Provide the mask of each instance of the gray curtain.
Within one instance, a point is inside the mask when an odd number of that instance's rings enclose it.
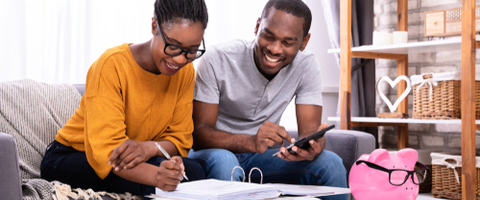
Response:
[[[351,93],[351,116],[366,117],[376,117],[375,102],[375,62],[371,59],[366,59],[352,58]],[[374,0],[352,0],[352,47],[372,44],[372,35],[374,28],[374,14],[373,12]],[[329,36],[332,48],[340,48],[340,0],[321,0],[323,8]],[[357,130],[360,130],[371,133],[375,138],[378,141],[378,129],[375,127],[353,127]],[[339,68],[339,54],[336,54],[337,64]],[[340,108],[338,102],[337,109],[337,116],[339,116]],[[378,148],[378,143],[377,141],[376,147]]]

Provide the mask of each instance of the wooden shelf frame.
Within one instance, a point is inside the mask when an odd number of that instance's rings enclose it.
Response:
[[[462,0],[462,23],[461,46],[462,57],[461,66],[461,92],[462,112],[461,116],[462,162],[462,200],[476,200],[476,174],[475,157],[476,153],[475,132],[476,128],[475,113],[475,53],[476,47],[480,47],[479,42],[475,38],[475,0]],[[399,149],[408,147],[408,123],[394,123],[390,124],[385,122],[380,123],[374,122],[352,122],[350,114],[351,104],[351,57],[375,59],[392,59],[397,60],[397,75],[408,75],[408,54],[399,54],[376,52],[352,51],[351,44],[351,13],[352,5],[351,0],[340,0],[340,77],[341,81],[340,86],[340,129],[351,129],[351,125],[372,126],[394,125],[398,127],[398,147]],[[408,31],[408,0],[397,0],[397,31]],[[398,112],[403,113],[408,113],[408,97],[399,104]],[[397,94],[399,97],[406,87],[406,83],[400,82],[397,87]]]
[[[462,128],[461,137],[462,143],[461,147],[462,155],[462,200],[476,200],[476,162],[475,158],[476,154],[475,129],[476,131],[475,120],[476,116],[475,111],[475,50],[476,39],[475,30],[475,0],[462,0],[462,39],[461,50],[462,54],[461,71],[461,108]]]

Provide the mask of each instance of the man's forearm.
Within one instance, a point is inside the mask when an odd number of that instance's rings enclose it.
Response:
[[[196,128],[193,134],[194,139],[194,143],[193,148],[196,150],[211,148],[216,148],[225,149],[235,153],[256,152],[255,148],[254,135],[240,134],[233,134],[228,132],[217,130],[207,126],[202,127],[196,127]]]

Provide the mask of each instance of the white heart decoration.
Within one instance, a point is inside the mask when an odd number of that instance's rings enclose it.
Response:
[[[399,76],[393,81],[387,76],[385,76],[381,77],[377,83],[377,92],[379,95],[389,108],[391,113],[395,112],[395,111],[402,100],[405,99],[411,90],[411,84],[410,80],[407,76],[403,75],[400,76]],[[393,89],[401,80],[404,80],[407,84],[407,86],[405,90],[401,95],[395,102],[392,106],[392,104],[388,98],[379,90],[379,84],[384,81],[388,82]]]

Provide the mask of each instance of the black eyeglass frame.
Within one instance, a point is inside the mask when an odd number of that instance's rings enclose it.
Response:
[[[194,49],[186,50],[183,48],[177,45],[167,42],[165,38],[162,30],[158,22],[158,20],[156,20],[157,26],[159,30],[161,36],[165,44],[164,51],[165,54],[169,56],[175,57],[185,52],[185,58],[190,60],[194,60],[199,58],[204,55],[204,54],[206,51],[205,45],[204,38],[202,38],[202,43],[203,49]],[[170,54],[166,52],[167,47],[170,47],[168,46],[172,46],[176,48],[180,49],[180,52],[174,54]],[[201,53],[198,57],[197,55],[193,58],[191,58],[187,57],[187,56],[189,52],[201,52]]]
[[[411,175],[412,182],[417,185],[418,185],[422,184],[425,180],[429,170],[429,168],[419,162],[416,162],[415,166],[419,167],[421,168],[413,171],[412,171],[401,169],[388,169],[373,163],[366,161],[362,160],[358,160],[357,162],[356,160],[356,165],[358,165],[362,163],[365,163],[368,167],[385,172],[387,172],[389,175],[389,180],[390,184],[396,186],[400,186],[404,184],[408,179]],[[403,171],[407,173],[407,176],[406,174],[405,178],[401,184],[395,184],[391,182],[391,176],[393,171]],[[421,182],[417,183],[414,179],[414,174],[420,171],[425,171],[424,177]]]

